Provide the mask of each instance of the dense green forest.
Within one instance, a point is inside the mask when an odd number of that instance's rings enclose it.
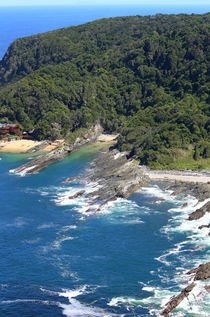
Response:
[[[190,166],[201,167],[208,165],[210,156],[209,135],[210,130],[209,85],[209,30],[210,14],[200,15],[165,15],[160,14],[153,16],[140,16],[103,19],[75,27],[61,29],[16,40],[10,46],[4,57],[0,62],[0,122],[19,122],[24,130],[35,128],[35,135],[37,139],[56,138],[73,135],[81,129],[86,128],[99,121],[108,132],[118,131],[120,135],[117,146],[121,150],[126,150],[142,163],[154,168],[179,167],[176,162],[181,162],[180,169],[190,161]]]

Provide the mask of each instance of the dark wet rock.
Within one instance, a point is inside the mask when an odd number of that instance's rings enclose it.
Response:
[[[184,208],[188,206],[188,203],[184,203],[181,207]]]
[[[97,211],[96,210],[91,208],[89,208],[84,212],[88,213],[92,213]]]
[[[76,177],[72,177],[68,178],[61,183],[65,183],[63,184],[67,183],[70,183],[74,181],[75,180],[77,180],[81,177],[77,176],[74,176]]]
[[[81,190],[83,191],[80,191],[71,196],[69,196],[69,199],[73,199],[78,198],[78,197],[83,195],[85,192],[85,190]]]
[[[172,190],[174,192],[171,194],[176,195],[181,195],[179,194],[186,195],[191,195],[195,197],[200,201],[203,201],[209,198],[210,196],[210,184],[198,183],[192,183],[188,182],[184,183],[177,182],[175,181],[167,187],[168,190]]]
[[[195,274],[194,279],[194,281],[199,280],[205,280],[210,278],[210,262],[208,262],[204,264],[200,264],[197,268],[195,268],[186,273],[189,274]]]
[[[206,228],[210,228],[210,224],[206,225],[202,225],[197,228],[201,229]]]
[[[174,295],[166,305],[166,308],[159,314],[165,317],[168,317],[171,312],[183,301],[183,299],[187,298],[192,290],[195,286],[196,285],[195,283],[191,283],[190,285],[183,289],[179,295],[175,296]]]
[[[198,209],[190,214],[188,220],[193,221],[191,220],[196,220],[201,218],[206,214],[204,213],[210,212],[210,202],[207,202],[204,206]]]

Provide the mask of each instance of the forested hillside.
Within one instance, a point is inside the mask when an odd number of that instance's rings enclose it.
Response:
[[[118,131],[120,135],[117,147],[121,150],[127,150],[144,164],[154,167],[177,167],[175,162],[181,159],[197,162],[208,163],[210,155],[209,138],[210,127],[209,88],[209,30],[210,14],[200,15],[160,15],[141,17],[142,16],[103,19],[79,26],[62,29],[17,40],[11,44],[5,56],[0,62],[0,122],[19,122],[26,131],[35,127],[35,134],[38,139],[55,138],[68,135],[80,129],[86,128],[98,120],[107,131]]]

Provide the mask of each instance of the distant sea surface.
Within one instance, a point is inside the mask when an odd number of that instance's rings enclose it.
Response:
[[[177,6],[150,6],[144,5],[146,6],[70,6],[66,7],[64,6],[56,7],[58,6],[44,7],[46,6],[38,7],[0,7],[0,58],[2,58],[8,47],[16,38],[23,37],[52,30],[59,28],[82,24],[91,21],[102,18],[121,16],[138,15],[152,15],[158,13],[172,14],[183,13],[197,13],[201,14],[210,11],[210,6]]]

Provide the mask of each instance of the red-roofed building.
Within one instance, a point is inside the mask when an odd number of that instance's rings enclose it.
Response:
[[[19,135],[20,133],[20,128],[19,124],[4,124],[0,123],[0,134],[6,135],[4,134],[10,134]]]

